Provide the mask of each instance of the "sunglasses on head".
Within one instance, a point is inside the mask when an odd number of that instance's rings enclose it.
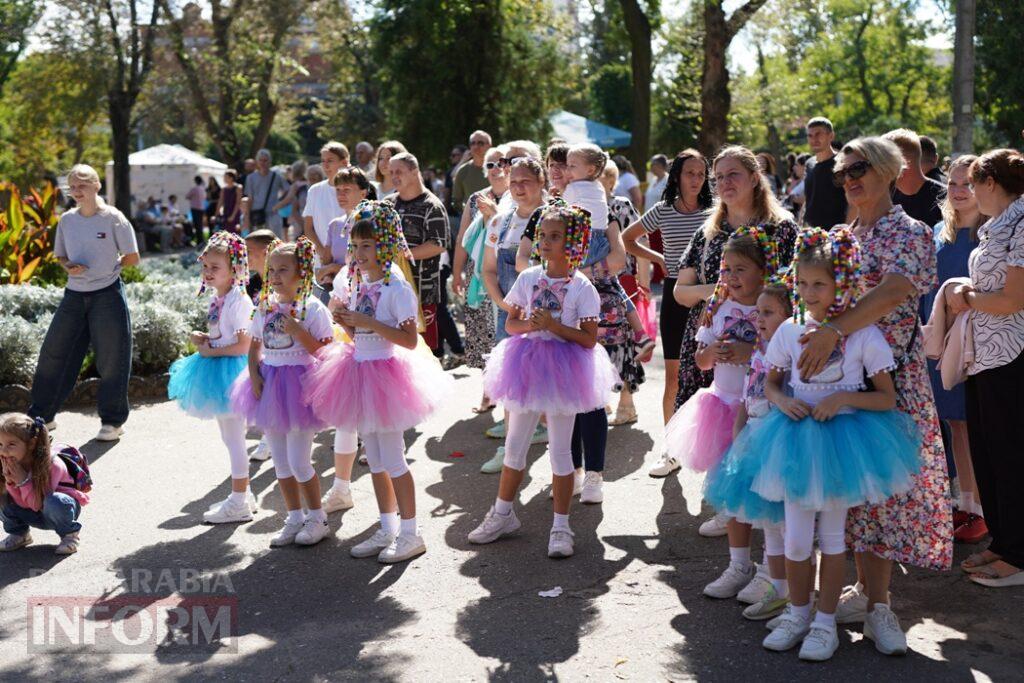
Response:
[[[871,167],[870,161],[862,160],[850,164],[833,173],[833,182],[836,187],[843,187],[847,178],[854,180],[862,178]]]
[[[515,157],[504,157],[500,159],[498,163],[502,167],[509,167],[513,165],[517,160],[524,157],[517,156]]]

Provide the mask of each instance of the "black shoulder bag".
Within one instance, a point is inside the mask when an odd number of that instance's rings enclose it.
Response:
[[[267,207],[269,203],[270,194],[273,189],[277,177],[276,172],[271,171],[271,175],[262,205],[262,208],[258,209],[254,208],[250,210],[250,222],[252,228],[265,226],[267,222]]]

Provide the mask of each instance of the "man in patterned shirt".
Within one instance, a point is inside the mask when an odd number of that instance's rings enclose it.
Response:
[[[401,218],[404,235],[414,258],[412,267],[414,284],[422,307],[426,326],[424,339],[438,357],[443,355],[442,332],[456,355],[463,353],[461,341],[447,308],[443,282],[441,276],[442,258],[449,242],[449,225],[447,213],[440,199],[424,186],[416,157],[408,153],[399,153],[390,158],[391,177],[396,193],[387,197],[393,202]]]

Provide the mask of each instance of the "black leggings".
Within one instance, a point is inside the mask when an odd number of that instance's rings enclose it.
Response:
[[[674,298],[673,291],[677,279],[666,277],[664,281],[659,322],[659,328],[664,358],[666,360],[679,360],[689,309],[679,304]]]
[[[972,461],[986,523],[992,538],[989,549],[1011,565],[1024,570],[1024,499],[1019,492],[1024,481],[1024,460],[1019,452],[1024,441],[1024,422],[1021,418],[1020,406],[1024,403],[1024,352],[1008,365],[987,370],[969,377],[966,384],[966,414]]]
[[[438,346],[433,353],[437,357],[444,357],[444,343],[447,342],[452,354],[461,355],[465,353],[465,349],[454,320],[448,310],[447,281],[451,273],[450,267],[446,266],[441,270],[441,279],[439,291],[440,295],[440,301],[437,307],[436,318],[438,329]]]
[[[604,468],[608,428],[608,421],[605,408],[601,407],[591,412],[576,414],[571,443],[571,450],[574,469],[578,469],[583,466],[584,454],[586,461],[586,471],[602,472]]]

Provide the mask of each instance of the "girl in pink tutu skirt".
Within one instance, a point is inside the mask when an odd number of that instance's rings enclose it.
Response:
[[[417,344],[417,298],[410,284],[394,274],[393,261],[408,251],[399,217],[392,204],[385,201],[362,201],[356,208],[349,243],[349,280],[343,287],[333,315],[355,343],[334,343],[322,351],[306,379],[306,400],[319,418],[343,432],[358,433],[363,440],[381,515],[381,528],[369,539],[351,548],[353,557],[375,557],[384,564],[404,561],[425,553],[426,547],[417,527],[414,479],[406,463],[403,432],[425,420],[439,405],[453,382],[432,356],[412,352]]]
[[[317,351],[332,339],[331,319],[326,307],[312,295],[314,246],[301,236],[296,243],[279,243],[268,252],[264,284],[249,330],[252,340],[249,352],[248,373],[238,379],[230,391],[233,410],[243,416],[249,425],[261,429],[269,443],[276,473],[288,513],[283,529],[271,542],[272,548],[291,544],[314,545],[329,533],[326,515],[321,506],[320,487],[311,462],[311,452],[314,435],[325,427],[304,402],[302,381]],[[303,501],[309,513],[303,514]]]
[[[718,464],[732,440],[735,418],[743,396],[745,378],[757,335],[757,318],[756,303],[767,277],[775,272],[777,260],[775,244],[761,228],[753,227],[737,229],[723,248],[719,281],[705,313],[704,320],[695,337],[698,347],[695,357],[697,366],[703,371],[714,370],[712,387],[700,390],[678,409],[665,428],[666,451],[682,464],[695,471],[704,472]]]
[[[508,413],[505,455],[497,499],[481,524],[468,535],[471,543],[486,544],[521,528],[512,506],[523,479],[530,439],[542,413],[547,415],[554,505],[554,520],[548,543],[548,557],[567,557],[573,555],[573,535],[567,522],[574,484],[571,441],[575,416],[606,405],[618,378],[605,352],[596,346],[600,299],[594,285],[577,269],[589,251],[590,215],[583,209],[558,201],[545,207],[534,240],[535,253],[544,264],[522,271],[504,300],[515,309],[505,325],[510,336],[495,347],[484,370],[485,394],[504,405]]]

